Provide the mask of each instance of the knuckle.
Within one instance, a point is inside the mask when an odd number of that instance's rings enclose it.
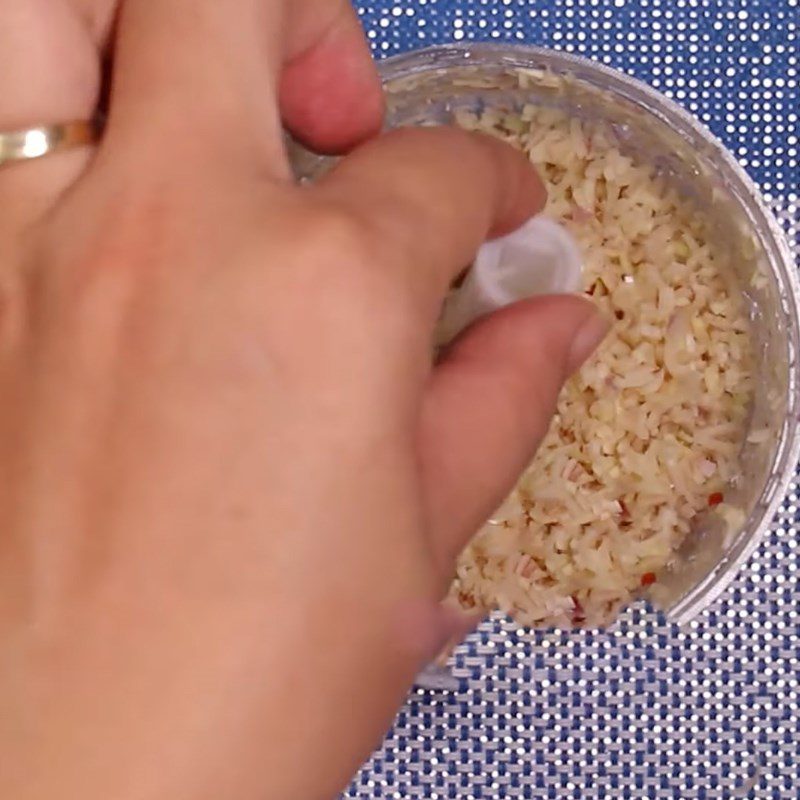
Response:
[[[313,218],[309,226],[312,243],[323,251],[328,253],[354,271],[368,268],[372,264],[381,259],[383,255],[378,231],[368,221],[349,211],[337,208],[327,210]]]
[[[163,242],[166,211],[156,201],[138,200],[125,202],[92,202],[88,205],[95,211],[91,226],[86,226],[79,217],[88,204],[81,204],[74,208],[70,208],[51,225],[45,243],[45,254],[59,272],[68,274],[77,288],[113,270],[117,272],[140,272],[155,260],[155,256]]]
[[[345,209],[326,209],[306,220],[305,230],[307,234],[300,256],[306,265],[312,265],[313,297],[307,299],[311,304],[324,306],[317,318],[323,320],[333,313],[344,313],[351,318],[369,322],[372,329],[383,338],[405,331],[416,321],[416,295],[408,268],[404,266],[402,254],[371,220]]]
[[[166,271],[168,245],[164,210],[157,201],[120,204],[111,201],[105,204],[92,203],[90,207],[96,212],[89,226],[78,214],[88,206],[82,204],[74,208],[67,208],[62,215],[53,219],[42,237],[36,260],[42,265],[38,289],[48,297],[42,299],[58,310],[58,316],[63,322],[83,328],[104,320],[109,324],[116,319],[120,321],[127,307],[131,306],[136,297],[152,288],[153,276]]]

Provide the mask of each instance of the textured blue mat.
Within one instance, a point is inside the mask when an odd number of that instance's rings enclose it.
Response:
[[[500,619],[485,624],[459,653],[457,670],[464,687],[457,694],[418,692],[401,712],[386,742],[355,781],[344,797],[414,800],[524,798],[576,800],[764,798],[786,800],[800,797],[800,619],[798,482],[794,483],[772,529],[752,562],[717,606],[683,631],[642,607],[630,610],[611,631],[601,634],[529,634]],[[675,0],[563,0],[559,2],[514,2],[510,0],[360,0],[359,13],[378,57],[428,45],[475,40],[533,43],[587,55],[636,76],[670,96],[701,118],[727,145],[762,186],[800,253],[800,43],[800,2],[793,0],[722,2]]]

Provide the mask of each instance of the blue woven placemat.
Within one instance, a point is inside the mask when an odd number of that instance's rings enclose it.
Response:
[[[800,799],[800,591],[799,484],[796,480],[758,554],[719,603],[683,631],[644,607],[631,608],[608,633],[528,633],[499,618],[486,623],[458,653],[456,671],[463,688],[455,693],[418,692],[410,698],[384,744],[354,781],[344,797],[413,800],[524,798],[578,800],[763,798],[786,800]],[[541,2],[498,0],[360,0],[359,13],[378,57],[428,45],[474,40],[533,43],[587,55],[636,76],[677,100],[704,121],[727,145],[760,184],[800,254],[800,1],[572,0]]]

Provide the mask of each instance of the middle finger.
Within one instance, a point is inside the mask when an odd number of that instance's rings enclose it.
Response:
[[[215,164],[283,178],[288,175],[283,148],[280,116],[277,107],[277,76],[280,65],[280,39],[286,3],[263,0],[233,0],[223,3],[213,0],[128,0],[122,7],[118,25],[111,104],[106,136],[109,150],[132,154],[132,165],[140,171],[143,162],[152,161],[160,172],[168,171],[177,160],[203,170]]]

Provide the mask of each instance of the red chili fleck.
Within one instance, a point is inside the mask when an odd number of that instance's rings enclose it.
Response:
[[[710,495],[708,499],[708,504],[710,507],[714,507],[722,503],[724,499],[724,495],[720,492],[715,492]]]
[[[649,572],[642,575],[641,580],[641,586],[645,587],[649,586],[656,582],[657,579],[655,573]]]
[[[621,511],[621,515],[624,519],[630,517],[630,513],[628,508],[625,502],[620,498],[618,501]]]

